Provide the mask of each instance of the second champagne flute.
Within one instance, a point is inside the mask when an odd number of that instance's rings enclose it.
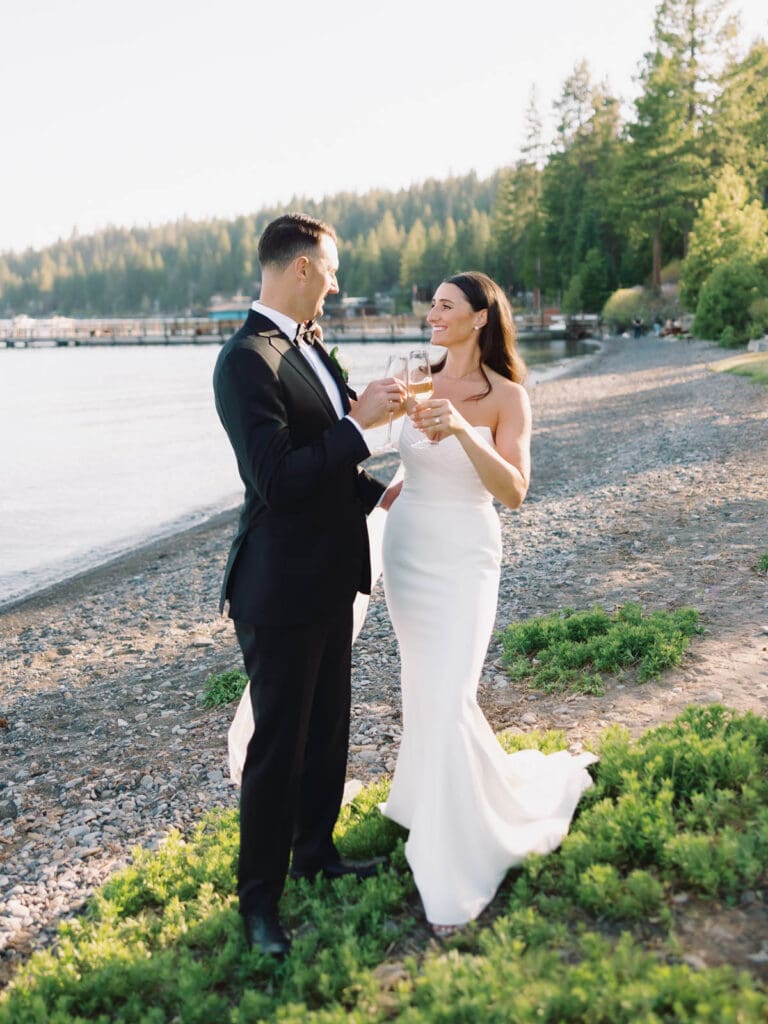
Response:
[[[429,351],[426,347],[409,352],[408,361],[408,393],[411,398],[418,403],[428,400],[433,394],[433,385],[431,368],[429,360]],[[428,448],[439,443],[437,440],[432,441],[424,439],[414,443],[412,447],[417,449]]]
[[[401,355],[393,355],[388,358],[385,370],[384,377],[394,377],[406,385],[408,380],[408,361],[406,357]],[[381,444],[374,447],[373,451],[380,452],[397,450],[392,441],[392,435],[393,413],[390,413],[385,441]]]

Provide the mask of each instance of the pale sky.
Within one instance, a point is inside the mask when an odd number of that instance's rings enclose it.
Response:
[[[628,101],[636,94],[634,77],[651,35],[656,0],[442,0],[390,0],[374,5],[361,0],[131,0],[0,0],[0,88],[3,136],[0,164],[0,252],[42,246],[78,230],[82,235],[112,224],[124,226],[158,224],[179,218],[233,217],[301,195],[316,198],[342,191],[406,187],[415,182],[475,171],[482,178],[517,159],[530,88],[536,85],[545,116],[577,61],[587,59],[595,80],[606,79],[613,92]],[[767,0],[733,0],[732,7],[742,13],[744,43],[768,32]]]

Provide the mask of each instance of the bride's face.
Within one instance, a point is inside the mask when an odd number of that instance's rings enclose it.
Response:
[[[478,336],[478,331],[485,321],[486,311],[474,311],[461,289],[454,284],[442,283],[438,288],[432,301],[432,306],[426,318],[432,329],[432,344],[447,347]]]

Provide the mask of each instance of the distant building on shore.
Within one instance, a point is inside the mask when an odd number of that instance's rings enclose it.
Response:
[[[218,322],[237,322],[238,324],[244,320],[251,305],[252,299],[247,296],[237,295],[225,300],[222,296],[214,296],[206,311],[209,319]]]

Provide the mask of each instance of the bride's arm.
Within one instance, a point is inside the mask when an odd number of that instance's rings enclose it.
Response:
[[[418,409],[415,420],[418,426],[426,429],[427,436],[439,438],[451,433],[455,435],[468,455],[483,483],[494,497],[509,508],[516,509],[522,504],[528,490],[530,475],[531,408],[527,393],[521,385],[506,381],[494,385],[500,392],[494,444],[489,444],[468,422],[447,399],[431,399]],[[440,424],[433,423],[438,415]]]
[[[392,504],[399,495],[402,489],[404,478],[404,467],[401,461],[396,471],[389,483],[379,503],[379,507],[387,511],[391,508]]]

